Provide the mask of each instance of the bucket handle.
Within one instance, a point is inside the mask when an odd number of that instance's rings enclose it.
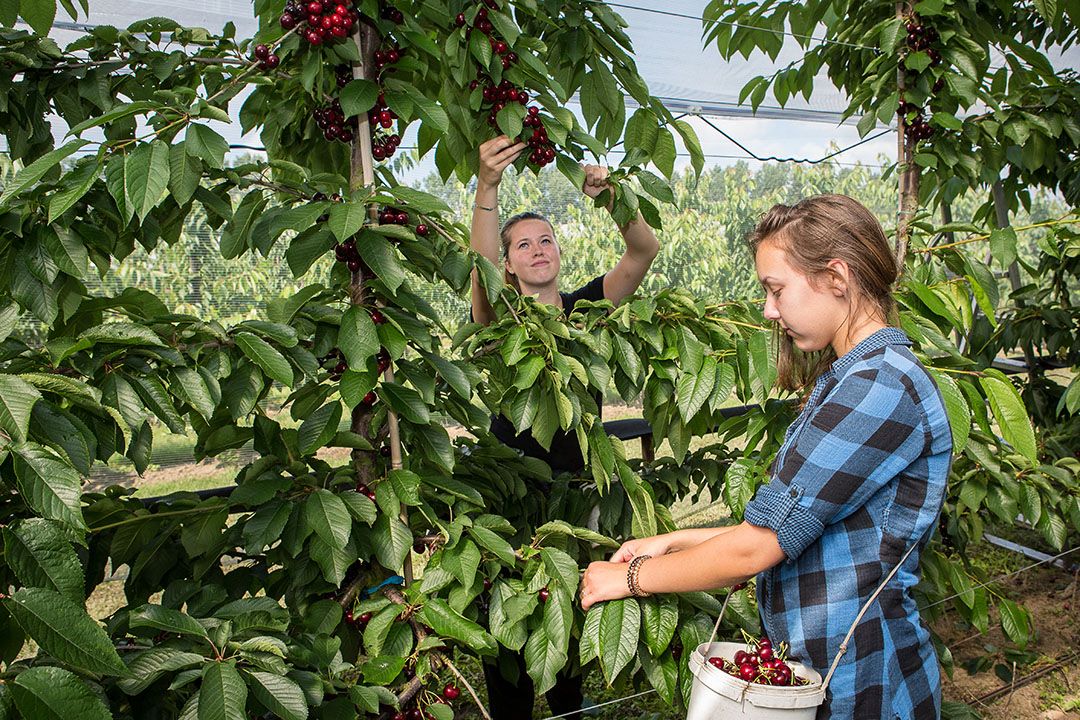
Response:
[[[826,690],[837,667],[842,657],[846,652],[848,644],[855,629],[869,608],[906,560],[918,543],[916,542],[911,545],[870,597],[861,608],[845,637],[823,681],[822,694]],[[709,646],[714,642],[720,624],[730,600],[734,593],[730,590],[723,602],[719,615],[715,624],[709,642]]]

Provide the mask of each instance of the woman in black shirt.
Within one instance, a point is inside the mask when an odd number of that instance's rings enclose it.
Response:
[[[471,247],[496,265],[502,263],[506,281],[523,294],[535,296],[538,300],[562,308],[568,317],[577,302],[607,299],[616,304],[637,290],[659,250],[659,243],[652,229],[639,215],[630,224],[618,227],[627,245],[624,253],[613,269],[570,293],[559,291],[560,251],[550,222],[538,213],[527,212],[510,217],[500,230],[498,211],[498,189],[504,171],[528,146],[502,135],[480,145],[477,189],[471,227]],[[500,441],[550,465],[554,473],[580,471],[584,464],[576,436],[560,431],[553,437],[550,450],[544,450],[527,429],[519,436],[508,418],[497,416],[492,419],[491,432]],[[525,673],[523,660],[518,656],[519,675],[516,684],[505,679],[497,668],[488,663],[483,664],[489,692],[489,707],[493,720],[518,720],[531,717],[534,694],[531,680]],[[582,704],[581,678],[561,675],[547,696],[552,713],[561,714],[578,710]],[[494,320],[494,313],[474,271],[472,279],[472,317],[476,322],[489,323]],[[594,199],[608,187],[606,168],[587,164],[582,192]]]

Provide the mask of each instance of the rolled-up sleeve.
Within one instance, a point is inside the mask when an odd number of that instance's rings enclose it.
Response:
[[[862,506],[875,493],[921,456],[929,443],[925,419],[903,376],[877,367],[855,366],[796,427],[780,452],[769,483],[761,487],[746,507],[744,517],[747,522],[776,531],[779,545],[790,560],[796,558],[819,537],[827,525],[842,520]]]

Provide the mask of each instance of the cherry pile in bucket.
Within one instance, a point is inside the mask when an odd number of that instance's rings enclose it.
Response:
[[[708,658],[710,664],[734,677],[751,683],[774,686],[801,686],[809,684],[808,680],[795,675],[786,660],[787,644],[782,642],[775,648],[767,637],[755,638],[744,633],[747,649],[737,651],[732,659],[716,656]]]

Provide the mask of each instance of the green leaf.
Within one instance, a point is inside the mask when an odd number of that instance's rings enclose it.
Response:
[[[229,149],[229,145],[225,138],[208,126],[196,123],[188,124],[186,132],[184,145],[185,151],[202,159],[210,167],[220,169],[224,167],[224,158]]]
[[[600,622],[599,645],[599,661],[606,680],[610,684],[634,657],[640,630],[640,607],[635,599],[625,599],[605,602]]]
[[[204,669],[198,696],[198,720],[246,720],[245,709],[247,698],[247,688],[235,666],[234,661],[208,662]]]
[[[380,386],[380,391],[385,397],[390,406],[411,422],[422,425],[428,424],[431,420],[430,411],[418,393],[414,389],[391,383],[385,383]]]
[[[383,283],[391,293],[395,293],[405,280],[405,273],[397,254],[392,245],[383,237],[377,233],[365,231],[357,234],[356,243],[358,252],[375,274]]]
[[[92,344],[101,343],[107,343],[123,345],[149,345],[164,347],[165,343],[151,328],[131,322],[112,322],[98,325],[87,330],[80,335],[80,339],[84,340]]]
[[[48,223],[52,223],[83,197],[100,175],[102,167],[101,157],[91,162],[82,162],[64,176],[60,183],[61,187],[49,197],[48,214]]]
[[[655,149],[652,156],[652,160],[655,166],[670,180],[674,171],[674,165],[677,155],[673,135],[667,128],[659,128]]]
[[[1033,464],[1037,463],[1038,450],[1031,421],[1027,414],[1023,401],[1015,387],[1006,377],[996,371],[990,370],[986,376],[980,378],[980,383],[989,401],[995,419],[1004,439]]]
[[[83,569],[74,550],[59,525],[51,521],[39,518],[29,518],[18,521],[10,527],[3,528],[4,556],[9,566],[24,586],[49,588],[79,604],[85,600]]]
[[[51,450],[36,444],[28,443],[13,446],[13,461],[17,484],[24,502],[44,518],[59,521],[83,531],[87,527],[82,515],[80,499],[81,489],[80,479],[75,470]]]
[[[75,674],[59,667],[37,666],[25,669],[16,674],[13,681],[9,681],[15,705],[22,717],[37,720],[67,720],[74,718],[81,720],[112,720],[112,715],[99,696]]]
[[[540,552],[547,574],[553,578],[557,578],[562,588],[571,596],[576,595],[579,579],[579,569],[576,561],[566,553],[561,550],[550,547],[543,547]]]
[[[181,611],[153,604],[145,604],[129,613],[129,625],[133,628],[147,627],[166,632],[202,638],[208,638],[206,629],[196,619]]]
[[[662,699],[669,704],[673,703],[678,684],[679,667],[670,653],[654,655],[643,643],[638,654],[643,670],[650,684],[655,688]]]
[[[3,604],[23,629],[43,650],[62,662],[91,673],[114,675],[124,675],[126,669],[104,629],[88,615],[83,606],[52,590],[41,588],[21,588]]]
[[[411,99],[414,101],[416,110],[424,125],[430,126],[436,130],[439,135],[444,135],[448,132],[450,124],[448,116],[445,110],[436,103],[422,94],[418,94]],[[524,109],[523,106],[517,105],[517,107]]]
[[[127,675],[116,683],[127,695],[139,695],[165,673],[180,670],[206,662],[206,657],[195,653],[181,651],[174,648],[159,645],[134,655],[127,655],[128,671]]]
[[[515,555],[512,547],[504,538],[487,528],[475,525],[467,529],[468,533],[476,542],[480,546],[492,553],[505,565],[512,567],[515,563]],[[575,580],[577,570],[575,565]]]
[[[380,342],[376,327],[368,310],[362,306],[355,305],[348,308],[342,316],[338,337],[338,346],[342,350],[345,360],[349,367],[359,371],[365,368],[368,358],[377,355],[380,349]]]
[[[337,238],[339,242],[343,242],[353,236],[362,227],[369,217],[368,207],[365,203],[347,201],[340,203],[335,203],[331,208],[327,225]]]
[[[1012,642],[1016,644],[1022,649],[1026,646],[1030,638],[1030,618],[1028,612],[1021,606],[1012,601],[1001,597],[998,601],[998,607],[1000,614],[1000,620],[1002,629]]]
[[[410,550],[413,539],[410,530],[398,517],[380,513],[373,527],[371,540],[377,559],[384,567],[394,570],[402,569],[404,561]]]
[[[971,428],[972,416],[971,410],[962,392],[953,379],[949,375],[934,368],[928,368],[942,394],[948,416],[953,439],[953,454],[962,452],[967,444]]]
[[[304,503],[304,515],[308,524],[323,541],[335,548],[343,548],[348,544],[351,533],[352,519],[344,503],[332,492],[324,488],[319,488],[308,496]]]
[[[277,717],[287,720],[305,720],[308,716],[308,706],[304,693],[298,684],[286,677],[270,673],[252,670],[244,672],[252,695]]]
[[[1034,0],[1035,9],[1048,25],[1052,25],[1056,23],[1058,15],[1058,5],[1057,0]]]
[[[86,145],[89,141],[81,140],[74,140],[42,156],[18,172],[12,180],[6,186],[0,198],[0,209],[8,206],[14,197],[34,185],[52,169],[61,163],[65,159]],[[31,4],[52,5],[50,0],[44,2]]]
[[[432,194],[414,189],[405,185],[400,185],[388,189],[391,194],[414,211],[427,214],[431,213],[452,214],[453,210],[440,198]]]
[[[714,388],[716,379],[716,360],[710,356],[705,356],[702,361],[701,369],[696,373],[683,373],[679,376],[676,386],[677,405],[685,423],[689,423],[708,400]]]
[[[0,373],[0,429],[17,442],[23,441],[27,438],[32,410],[36,402],[41,399],[41,395],[35,387],[18,377],[10,374]]]
[[[365,113],[373,108],[379,95],[380,89],[376,83],[366,79],[352,79],[341,91],[339,97],[343,113],[347,118]]]
[[[124,160],[123,182],[124,206],[128,212],[128,219],[132,211],[143,222],[146,216],[166,195],[170,174],[169,155],[169,145],[159,140],[138,145]]]
[[[370,684],[383,686],[388,685],[400,674],[406,663],[406,657],[380,656],[367,661],[361,668],[365,682]]]
[[[560,653],[558,648],[548,638],[546,629],[542,625],[530,635],[525,647],[526,670],[535,683],[535,689],[537,693],[544,693],[554,687],[558,671],[562,669],[566,663],[567,657],[565,653]]]
[[[681,136],[683,143],[691,158],[691,163],[696,175],[700,178],[704,165],[704,153],[698,138],[696,132],[690,124],[683,120],[676,120],[671,124]]]
[[[235,337],[235,341],[245,355],[264,371],[268,376],[284,385],[291,387],[294,381],[292,368],[284,356],[263,339],[253,334],[245,332],[239,332]]]
[[[20,4],[20,14],[39,36],[48,36],[54,22],[56,13],[56,0],[23,0]]]
[[[640,601],[639,605],[642,615],[642,625],[645,636],[645,641],[652,655],[658,657],[666,650],[673,637],[678,624],[678,602],[673,596],[659,596]]]
[[[342,407],[340,401],[334,400],[315,411],[301,424],[298,430],[298,444],[302,455],[313,455],[318,449],[327,445],[337,432],[342,416]]]
[[[456,640],[482,655],[492,656],[496,654],[498,646],[494,638],[480,626],[464,617],[455,611],[442,599],[430,598],[425,604],[420,614],[424,622],[441,636]]]

